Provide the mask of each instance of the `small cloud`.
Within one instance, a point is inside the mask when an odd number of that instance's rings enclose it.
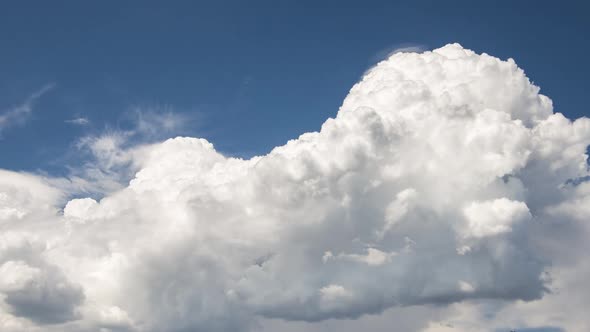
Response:
[[[341,285],[331,284],[327,286],[320,289],[319,292],[321,293],[322,299],[331,301],[349,297],[353,294],[352,293]]]
[[[378,62],[388,58],[392,55],[398,53],[421,53],[428,49],[428,47],[422,44],[412,43],[400,43],[402,44],[397,44],[383,49],[379,51],[370,59],[371,63]]]
[[[415,44],[409,44],[395,48],[394,49],[390,51],[389,55],[395,54],[398,53],[420,53],[424,52],[427,48],[423,45]]]
[[[71,155],[72,161],[69,176],[71,181],[68,185],[71,192],[82,192],[94,194],[100,196],[120,189],[133,177],[139,166],[140,156],[144,147],[160,140],[179,135],[187,131],[188,125],[195,123],[191,116],[174,112],[171,106],[150,105],[142,107],[136,106],[123,115],[116,127],[108,127],[101,132],[89,134],[78,139],[73,145],[77,148],[75,153]],[[74,125],[83,126],[91,124],[90,120],[84,117],[75,117],[64,122]]]
[[[156,138],[167,137],[173,134],[176,135],[185,131],[188,126],[194,121],[186,114],[175,112],[171,106],[163,105],[150,105],[148,106],[135,106],[128,115],[128,119],[135,134],[148,138]]]
[[[84,117],[78,117],[80,118],[68,119],[70,120],[65,120],[65,123],[69,123],[70,124],[84,126],[89,124],[90,122],[90,120]]]
[[[342,253],[335,256],[329,251],[325,252],[321,260],[325,263],[331,260],[335,259],[339,259],[343,260],[356,262],[360,263],[364,263],[370,266],[379,266],[387,263],[391,261],[393,257],[398,254],[394,252],[384,252],[374,248],[367,248],[366,254],[348,254]]]

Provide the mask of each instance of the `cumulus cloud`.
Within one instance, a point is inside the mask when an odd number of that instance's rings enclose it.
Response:
[[[205,139],[180,137],[135,148],[124,147],[125,136],[101,136],[83,142],[109,170],[116,173],[121,165],[133,164],[133,175],[128,184],[97,199],[83,197],[66,201],[63,193],[52,185],[56,181],[7,171],[0,172],[0,225],[23,244],[1,257],[2,271],[8,271],[0,282],[0,324],[9,331],[248,331],[274,321],[321,322],[333,319],[357,319],[393,308],[435,304],[446,309],[482,301],[505,303],[534,303],[551,296],[553,269],[569,253],[558,244],[567,235],[586,228],[589,186],[584,182],[571,182],[589,176],[586,149],[590,142],[590,119],[583,118],[572,121],[553,111],[551,100],[541,94],[512,59],[505,61],[452,44],[424,53],[398,52],[375,66],[352,88],[335,118],[326,120],[319,132],[306,133],[265,155],[245,160],[223,156]],[[459,307],[448,317],[459,317],[450,325],[425,321],[406,326],[434,331],[463,325],[466,332],[478,322],[465,322]],[[572,258],[563,268],[576,269],[579,261]],[[541,321],[538,326],[554,326],[553,322]],[[571,243],[583,243],[581,234]]]
[[[465,236],[482,237],[504,233],[512,231],[512,224],[527,220],[531,218],[528,208],[524,202],[512,201],[503,197],[491,201],[479,202],[475,201],[470,203],[463,211],[467,221],[467,225],[463,226]]]

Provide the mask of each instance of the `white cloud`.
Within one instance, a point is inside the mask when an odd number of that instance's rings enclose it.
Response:
[[[351,293],[343,287],[339,285],[336,285],[332,284],[327,286],[320,289],[320,293],[321,293],[323,299],[329,301],[337,301],[347,297],[351,296]]]
[[[75,118],[67,120],[64,122],[71,124],[78,125],[82,126],[87,125],[90,123],[90,120],[84,117],[77,117],[79,118]]]
[[[185,130],[186,126],[194,121],[187,116],[172,112],[170,108],[149,107],[145,109],[137,107],[125,114],[128,123],[126,128],[107,128],[102,133],[84,136],[75,143],[77,150],[75,154],[74,163],[83,163],[83,165],[75,167],[69,167],[71,171],[66,181],[57,181],[57,185],[74,194],[83,192],[101,196],[118,190],[127,185],[139,168],[139,164],[145,151],[150,149],[150,144],[157,142],[171,133]],[[79,124],[87,124],[85,117],[67,121]]]
[[[0,265],[19,275],[3,282],[0,327],[17,331],[247,331],[261,325],[269,327],[279,320],[294,322],[329,322],[333,319],[357,319],[363,325],[365,315],[393,311],[413,314],[415,322],[400,322],[408,331],[454,329],[475,331],[486,322],[502,329],[501,322],[486,318],[484,302],[502,303],[529,313],[524,307],[552,298],[546,293],[554,283],[566,288],[579,264],[583,237],[572,238],[566,251],[562,239],[585,227],[588,184],[573,185],[570,180],[589,176],[585,150],[590,142],[590,119],[569,120],[552,110],[552,104],[513,62],[476,54],[454,43],[428,53],[396,53],[372,69],[351,90],[335,118],[326,120],[320,132],[307,133],[265,155],[246,160],[225,157],[204,139],[182,137],[135,147],[128,138],[140,132],[155,133],[148,124],[127,132],[118,131],[80,141],[95,157],[95,167],[85,167],[79,178],[92,184],[104,179],[88,172],[93,169],[120,184],[98,201],[88,198],[63,201],[64,193],[54,188],[63,181],[4,171],[0,175],[0,208],[3,226],[14,245],[0,245]],[[520,326],[549,326],[549,319],[533,321],[509,321]],[[18,302],[8,285],[16,285],[24,301]],[[574,314],[576,327],[585,326],[584,316]],[[32,300],[41,293],[49,295],[43,303]],[[546,272],[565,279],[551,283]],[[128,186],[123,180],[128,172],[132,173]],[[579,306],[589,305],[579,296]],[[433,316],[416,319],[422,313]]]
[[[372,63],[378,62],[388,58],[397,53],[421,53],[428,49],[425,45],[420,44],[416,43],[403,43],[395,45],[383,49],[376,53],[371,59]]]
[[[154,106],[145,108],[139,107],[133,108],[133,121],[135,126],[134,130],[139,134],[152,138],[160,138],[163,133],[177,133],[183,131],[189,123],[194,125],[194,121],[187,116],[177,112],[173,112],[172,107]]]
[[[531,216],[525,203],[511,200],[504,198],[500,198],[490,201],[480,202],[474,201],[464,208],[463,212],[467,220],[467,225],[461,227],[465,236],[482,237],[495,235],[512,231],[512,225],[519,222],[530,220]]]

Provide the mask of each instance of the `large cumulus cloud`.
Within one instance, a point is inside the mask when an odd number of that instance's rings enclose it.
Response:
[[[16,331],[41,329],[105,331],[244,331],[256,326],[258,317],[311,322],[335,318],[355,318],[400,306],[458,303],[472,299],[531,300],[541,299],[550,289],[550,264],[561,255],[557,249],[538,239],[566,233],[586,222],[588,195],[584,178],[588,176],[586,148],[590,142],[590,119],[570,120],[553,111],[551,100],[540,93],[511,58],[507,62],[453,45],[422,53],[396,53],[373,68],[351,89],[335,119],[327,119],[319,132],[306,133],[265,155],[245,160],[225,157],[204,139],[180,137],[135,149],[128,162],[139,170],[127,186],[100,199],[82,198],[66,201],[56,181],[5,171],[0,172],[0,226],[4,235],[0,249],[0,293],[3,330]]]

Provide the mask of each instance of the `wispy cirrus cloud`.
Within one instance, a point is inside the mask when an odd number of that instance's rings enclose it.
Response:
[[[88,193],[100,196],[123,188],[133,176],[138,169],[138,163],[145,148],[164,139],[186,132],[189,125],[195,125],[194,115],[188,115],[177,112],[171,106],[151,105],[138,105],[123,113],[118,126],[109,125],[99,132],[89,133],[79,138],[74,144],[75,152],[72,156],[72,164],[69,168],[68,182],[58,185],[63,189],[73,194]],[[77,117],[65,122],[79,126],[88,126],[92,124],[86,117]]]
[[[84,117],[78,117],[76,118],[65,120],[65,124],[66,123],[74,125],[84,126],[90,124],[90,120],[88,118]]]
[[[23,125],[29,118],[33,110],[33,108],[38,99],[56,87],[54,83],[50,83],[45,85],[27,97],[24,102],[7,110],[3,111],[0,115],[0,134],[5,130],[10,127]]]

